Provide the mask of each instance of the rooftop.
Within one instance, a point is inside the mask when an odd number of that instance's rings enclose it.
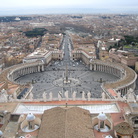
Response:
[[[18,132],[18,136],[25,136],[30,135],[35,138],[36,137],[40,138],[45,136],[52,138],[61,138],[66,136],[67,138],[71,138],[75,136],[76,138],[81,136],[89,138],[93,138],[94,137],[99,138],[103,136],[112,135],[110,136],[114,137],[114,132],[115,131],[111,130],[110,131],[105,133],[103,132],[98,132],[97,130],[93,130],[92,119],[98,116],[98,114],[102,112],[106,114],[106,116],[110,119],[113,124],[113,126],[115,126],[125,121],[124,115],[126,111],[130,110],[128,104],[123,102],[103,101],[83,101],[79,100],[81,101],[58,101],[36,102],[32,102],[0,103],[0,110],[7,110],[7,111],[12,113],[12,115],[17,116],[25,114],[32,113],[40,118],[41,118],[42,122],[40,129],[33,132],[26,133],[21,131],[19,128]],[[16,127],[13,132],[11,126],[11,125],[15,123],[15,127],[19,125],[15,122],[12,122],[10,121],[7,126],[5,132],[4,130],[4,134],[6,133],[9,135],[14,133],[17,129]],[[8,130],[12,131],[11,133]]]
[[[76,107],[68,108],[70,107],[66,108],[57,107],[48,110],[44,112],[42,119],[42,123],[39,131],[38,138],[59,138],[73,138],[73,137],[77,138],[81,137],[86,138],[93,138],[95,137],[93,133],[92,128],[91,119],[89,111]]]

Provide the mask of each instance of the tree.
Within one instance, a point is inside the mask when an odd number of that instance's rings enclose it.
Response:
[[[31,31],[28,31],[24,32],[27,37],[32,37],[43,36],[46,32],[47,30],[44,28],[36,28]]]

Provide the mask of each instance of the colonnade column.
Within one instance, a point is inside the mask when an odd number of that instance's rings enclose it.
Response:
[[[38,66],[38,72],[40,72],[40,66]]]
[[[90,64],[90,70],[92,70],[92,64]]]
[[[41,66],[42,71],[44,71],[44,65]]]

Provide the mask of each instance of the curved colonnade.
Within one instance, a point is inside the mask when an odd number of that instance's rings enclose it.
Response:
[[[96,59],[90,56],[86,53],[83,51],[73,51],[72,53],[72,57],[75,59],[82,59],[85,64],[90,66],[90,70],[103,72],[108,73],[114,75],[119,78],[119,80],[114,82],[110,82],[102,83],[101,88],[102,86],[103,91],[107,96],[109,98],[115,98],[109,92],[110,89],[112,89],[116,94],[115,93],[116,97],[118,92],[121,96],[125,96],[130,88],[133,90],[135,89],[136,85],[137,74],[130,68],[125,65],[117,63],[110,62],[106,62],[99,60],[94,60]]]
[[[22,64],[13,69],[9,72],[7,77],[8,77],[9,80],[13,82],[20,77],[24,76],[25,75],[34,73],[39,72],[45,71],[44,70],[44,63],[40,61],[32,63],[28,63]]]
[[[41,72],[44,71],[44,63],[40,61],[36,61],[38,62],[28,63],[26,63],[15,65],[4,70],[3,70],[1,74],[0,73],[1,82],[11,83],[12,84],[17,82],[14,80],[18,79],[18,78],[23,76],[29,74],[37,72]]]
[[[123,96],[126,95],[129,89],[131,88],[133,91],[135,88],[135,84],[136,86],[135,82],[136,84],[137,74],[132,69],[124,65],[110,62],[104,62],[99,60],[95,60],[90,63],[90,70],[103,72],[111,74],[119,78],[120,79],[114,82],[107,82],[102,84],[102,86],[103,90],[107,92],[110,89],[112,89],[118,93],[120,93],[122,97]]]
[[[114,98],[108,91],[109,89],[113,89],[115,92],[119,92],[122,96],[126,95],[128,91],[130,88],[134,90],[135,88],[135,84],[137,77],[136,73],[133,70],[128,67],[124,65],[114,63],[104,62],[99,60],[95,60],[91,62],[89,62],[89,64],[90,70],[103,72],[111,74],[116,76],[120,79],[119,80],[114,82],[110,82],[102,83],[102,88],[105,93],[109,98],[114,99]],[[4,78],[4,82],[6,80],[12,82],[12,83],[16,83],[16,79],[25,75],[37,72],[41,72],[44,71],[44,63],[40,61],[36,62],[30,63],[27,63],[16,65],[10,68],[5,70],[5,73],[4,72],[0,75],[5,74],[5,79]]]

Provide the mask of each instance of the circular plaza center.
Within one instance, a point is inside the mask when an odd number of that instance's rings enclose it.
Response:
[[[59,79],[53,81],[53,84],[58,87],[73,87],[79,85],[81,85],[81,81],[78,79],[72,78],[68,78],[68,82],[67,80],[63,78],[59,78]]]

